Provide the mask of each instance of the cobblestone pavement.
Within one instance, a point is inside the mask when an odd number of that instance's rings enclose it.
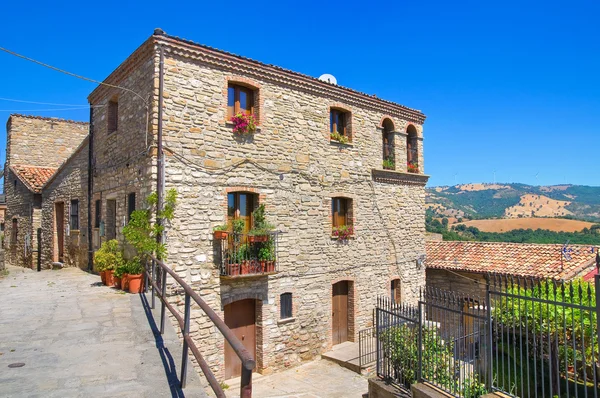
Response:
[[[267,376],[254,375],[253,382],[253,397],[264,398],[362,398],[367,396],[368,388],[368,381],[366,377],[326,360],[316,360],[295,368]],[[231,398],[239,397],[239,379],[228,381],[227,396]]]
[[[206,397],[205,393],[192,366],[188,367],[188,386],[183,390],[179,389],[178,373],[181,366],[181,346],[172,326],[167,320],[165,336],[158,334],[154,320],[143,304],[144,296],[128,294],[100,285],[99,277],[71,268],[61,270],[36,272],[20,268],[8,267],[9,275],[0,279],[2,298],[0,302],[0,397]],[[7,367],[16,363],[24,363],[23,367],[11,368]]]

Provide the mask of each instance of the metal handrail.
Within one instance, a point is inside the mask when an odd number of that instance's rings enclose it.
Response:
[[[226,396],[221,386],[195,344],[189,333],[191,309],[191,299],[193,299],[223,335],[242,362],[242,367],[240,391],[240,398],[252,398],[252,372],[255,367],[255,361],[249,352],[226,324],[202,298],[179,276],[161,261],[151,255],[152,263],[150,273],[145,267],[144,272],[147,284],[152,286],[152,298],[151,305],[154,309],[155,293],[161,301],[161,310],[160,333],[164,334],[165,314],[167,308],[176,319],[183,333],[183,347],[181,377],[181,388],[185,387],[186,382],[188,349],[191,350],[212,389],[219,398]],[[184,318],[166,299],[166,277],[168,273],[183,289],[185,293],[185,309]],[[162,270],[160,287],[156,282],[156,265]]]

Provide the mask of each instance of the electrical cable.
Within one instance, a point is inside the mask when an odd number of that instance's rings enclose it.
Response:
[[[69,104],[57,103],[41,102],[24,100],[8,98],[0,97],[0,101],[6,101],[24,103],[34,104],[45,105],[59,106],[80,107],[87,107],[90,105],[86,104]]]

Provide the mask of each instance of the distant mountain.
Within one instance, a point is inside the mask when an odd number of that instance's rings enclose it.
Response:
[[[564,217],[597,222],[600,221],[600,187],[573,185],[535,186],[523,184],[472,184],[427,188],[426,204],[429,210],[440,216],[460,218],[462,217],[479,219],[494,218],[549,217]]]

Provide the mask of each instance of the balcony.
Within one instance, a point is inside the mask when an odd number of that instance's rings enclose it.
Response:
[[[425,186],[430,176],[411,172],[405,172],[392,170],[388,170],[372,169],[372,180],[376,182],[381,183],[397,185],[402,185]]]
[[[257,235],[225,233],[221,240],[216,241],[219,248],[218,257],[218,261],[220,265],[220,277],[229,278],[248,277],[274,274],[278,272],[278,264],[277,260],[278,248],[278,237],[282,232],[272,232],[266,235]]]

